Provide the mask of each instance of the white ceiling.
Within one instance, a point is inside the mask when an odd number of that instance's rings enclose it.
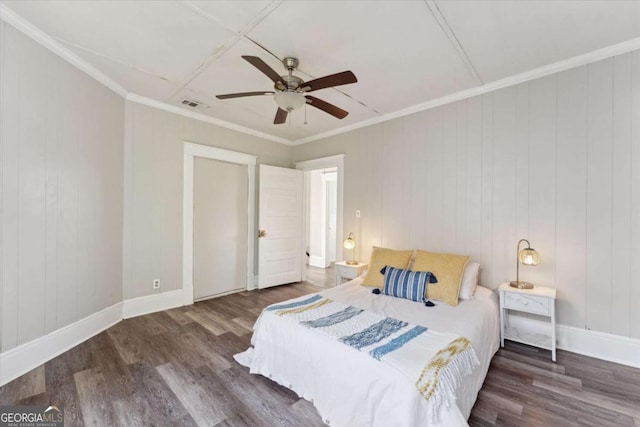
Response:
[[[640,37],[640,1],[340,1],[31,1],[1,0],[4,4],[131,92],[173,105],[186,96],[211,106],[198,112],[287,140],[297,140],[376,118],[400,110],[612,45]],[[217,100],[215,94],[252,91],[272,90],[272,82],[242,58],[242,54],[258,56],[279,72],[286,73],[279,60],[290,55],[300,59],[298,75],[306,80],[346,70],[354,71],[359,83],[318,91],[313,94],[350,112],[349,116],[341,121],[314,108],[308,108],[306,126],[304,109],[292,112],[290,124],[272,125],[277,106],[271,97],[259,97]]]

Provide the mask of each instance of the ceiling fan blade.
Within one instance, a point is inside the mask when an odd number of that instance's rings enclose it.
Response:
[[[280,82],[286,89],[287,85],[286,83],[278,73],[260,58],[255,56],[245,56],[247,55],[241,57],[258,69],[268,77],[275,83]]]
[[[270,91],[260,91],[258,92],[252,92],[236,93],[230,94],[216,95],[216,98],[221,99],[227,99],[243,97],[258,96],[267,95],[271,95],[275,93],[276,92]]]
[[[284,124],[286,121],[288,115],[288,111],[278,108],[274,120],[274,124]]]
[[[336,106],[327,102],[309,95],[304,98],[306,98],[306,103],[323,111],[339,119],[343,119],[349,114],[347,111],[343,110]]]
[[[302,90],[308,92],[309,92],[325,88],[338,86],[347,84],[356,83],[357,79],[353,72],[349,71],[345,71],[343,72],[319,78],[306,82],[302,84]]]

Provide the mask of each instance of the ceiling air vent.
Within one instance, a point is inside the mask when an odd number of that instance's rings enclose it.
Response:
[[[197,109],[208,109],[210,105],[207,105],[199,101],[194,100],[185,98],[181,100],[180,99],[179,103],[186,106]]]

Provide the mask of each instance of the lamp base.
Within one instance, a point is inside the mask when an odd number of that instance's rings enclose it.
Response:
[[[521,281],[511,281],[510,284],[510,286],[515,288],[522,289],[531,289],[534,287],[533,284],[527,282]]]
[[[346,261],[346,264],[349,265],[357,265],[360,263],[357,261]]]

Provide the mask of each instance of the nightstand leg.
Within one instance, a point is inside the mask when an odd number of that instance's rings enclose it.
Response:
[[[552,341],[551,345],[552,351],[552,361],[556,363],[556,332],[555,311],[555,304],[554,304],[551,317],[551,323],[552,327],[551,336]]]
[[[503,315],[501,317],[501,347],[504,347],[504,341],[505,329],[504,318],[505,314],[503,309],[502,311]]]
[[[501,330],[500,328],[501,343],[501,347],[504,347],[505,324],[505,317],[506,315],[505,310],[503,304],[503,297],[501,297],[500,300],[500,322]]]

